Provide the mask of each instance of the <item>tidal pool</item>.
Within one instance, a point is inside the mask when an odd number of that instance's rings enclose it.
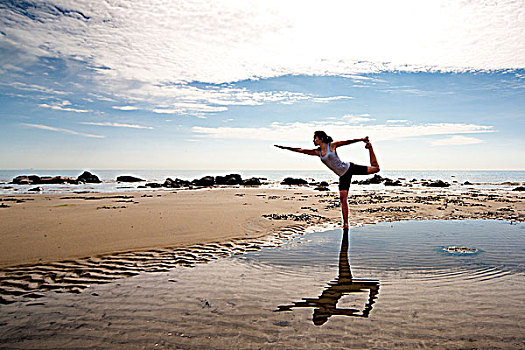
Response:
[[[178,267],[164,273],[146,273],[102,285],[94,285],[80,294],[49,293],[37,300],[0,306],[0,348],[45,348],[208,349],[293,349],[404,348],[423,347],[446,348],[525,348],[524,324],[525,300],[525,225],[491,221],[407,221],[352,228],[348,233],[338,230],[312,233],[299,236],[283,245],[190,267]],[[478,249],[474,254],[449,253],[442,248],[460,246]]]

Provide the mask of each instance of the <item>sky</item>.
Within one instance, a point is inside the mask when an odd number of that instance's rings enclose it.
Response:
[[[76,0],[0,1],[0,169],[80,169],[311,170],[324,169],[324,165],[314,157],[274,148],[274,144],[313,149],[312,132],[323,129],[337,141],[370,136],[382,169],[389,170],[525,170],[525,1],[271,1],[182,1]],[[337,149],[342,160],[363,164],[370,162],[362,142]]]

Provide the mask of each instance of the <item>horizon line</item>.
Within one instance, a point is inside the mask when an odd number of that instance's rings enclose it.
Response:
[[[0,168],[0,171],[39,171],[43,170],[48,171],[56,171],[60,170],[69,171],[138,171],[211,171],[222,171],[220,172],[229,171],[317,171],[324,171],[324,169],[285,169],[281,168],[273,169],[204,169],[170,169],[160,168],[156,169],[152,168],[97,168],[46,168],[48,169],[40,168],[30,168],[8,169]],[[380,171],[525,171],[525,169],[508,169],[503,168],[487,169],[447,169],[425,168],[423,169],[383,169]]]

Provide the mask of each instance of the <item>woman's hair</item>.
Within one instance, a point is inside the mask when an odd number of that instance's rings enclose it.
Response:
[[[329,143],[333,142],[333,141],[332,137],[328,136],[324,131],[315,131],[314,134],[314,136],[317,136],[321,141],[325,143]]]

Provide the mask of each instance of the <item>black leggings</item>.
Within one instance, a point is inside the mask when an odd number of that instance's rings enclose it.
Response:
[[[368,171],[367,166],[358,165],[353,163],[350,163],[350,167],[349,168],[339,179],[339,190],[342,191],[348,191],[350,187],[352,176],[353,175],[368,175]]]

